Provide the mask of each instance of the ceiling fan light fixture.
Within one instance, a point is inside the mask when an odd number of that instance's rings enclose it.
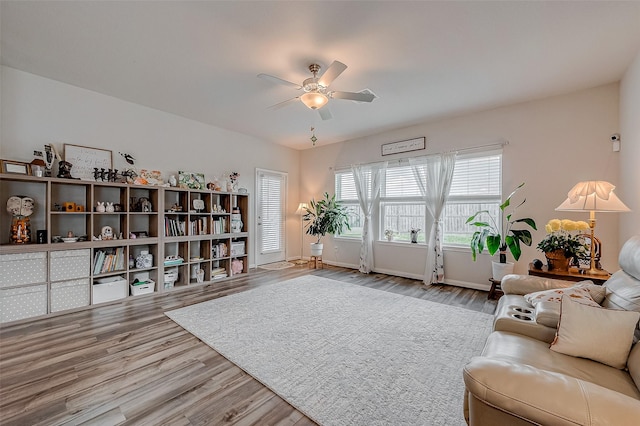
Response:
[[[307,92],[300,96],[301,101],[309,108],[315,110],[323,107],[328,101],[327,96],[321,93],[317,92]]]

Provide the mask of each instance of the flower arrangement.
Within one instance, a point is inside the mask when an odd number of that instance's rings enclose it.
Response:
[[[545,229],[547,234],[543,240],[537,245],[537,249],[545,253],[560,250],[564,251],[565,257],[570,258],[578,256],[583,256],[589,251],[583,236],[578,232],[590,229],[589,226],[585,221],[574,221],[567,219],[552,219],[546,224]]]
[[[384,232],[384,234],[388,241],[390,241],[392,240],[394,235],[395,235],[395,231],[394,231],[391,229],[386,229]]]
[[[239,177],[239,173],[235,172],[231,172],[229,176],[231,182],[235,183]]]

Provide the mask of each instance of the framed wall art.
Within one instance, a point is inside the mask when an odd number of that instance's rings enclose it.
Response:
[[[183,188],[196,189],[206,189],[205,181],[205,177],[203,173],[199,173],[180,171],[179,172],[178,186]]]
[[[108,150],[68,144],[64,144],[64,157],[65,161],[71,164],[71,177],[83,180],[94,181],[94,168],[100,169],[104,168],[105,170],[112,169],[112,151]]]
[[[31,174],[30,165],[29,163],[15,161],[9,160],[0,160],[1,172],[3,173],[14,174],[29,175]]]
[[[407,152],[419,150],[422,150],[426,148],[426,137],[421,137],[408,140],[395,142],[384,144],[381,147],[381,155],[383,156]]]

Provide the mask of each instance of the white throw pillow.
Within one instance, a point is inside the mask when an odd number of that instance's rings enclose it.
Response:
[[[590,282],[582,282],[572,287],[547,290],[526,294],[524,297],[526,301],[535,307],[541,301],[560,303],[563,295],[570,296],[575,301],[582,304],[597,307],[601,306],[592,296],[588,284],[595,285]],[[605,289],[601,287],[602,291],[602,298],[600,298],[600,303],[604,298]],[[593,292],[597,294],[595,290]]]
[[[619,369],[624,369],[632,346],[635,328],[640,318],[640,312],[617,310],[612,310],[576,303],[572,297],[565,295],[562,299],[560,319],[556,336],[550,347],[553,351],[573,356],[586,358],[606,364]]]

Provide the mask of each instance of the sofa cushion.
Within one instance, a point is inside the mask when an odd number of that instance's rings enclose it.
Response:
[[[597,307],[587,306],[565,294],[562,299],[560,319],[555,340],[551,343],[551,350],[557,352],[573,356],[587,358],[621,369],[625,368],[633,342],[634,332],[640,317],[640,313],[630,311],[610,310]]]
[[[596,384],[634,398],[640,401],[640,392],[631,377],[626,371],[614,368],[604,364],[587,359],[570,356],[549,350],[549,344],[523,335],[506,332],[497,331],[490,334],[488,338],[482,356],[519,363],[552,372],[560,373]]]
[[[560,304],[554,302],[542,301],[537,303],[535,307],[535,321],[540,324],[556,329],[560,318]]]
[[[530,293],[525,295],[525,300],[533,306],[542,301],[560,303],[564,294],[570,297],[576,302],[595,307],[599,307],[599,303],[592,297],[591,291],[593,291],[596,296],[601,302],[604,298],[605,291],[602,287],[594,285],[591,281],[583,281],[573,286],[566,288],[561,288],[546,290]],[[592,286],[598,289],[591,290],[588,288]]]

